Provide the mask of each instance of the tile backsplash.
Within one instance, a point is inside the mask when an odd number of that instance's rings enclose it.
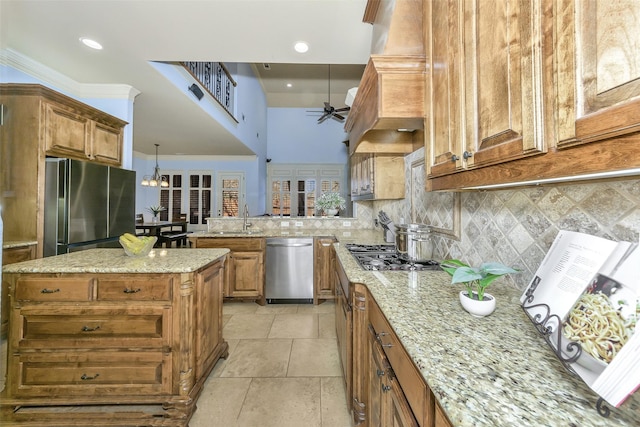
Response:
[[[372,217],[380,210],[384,210],[397,224],[402,218],[406,222],[429,224],[448,231],[444,233],[434,233],[434,257],[441,259],[458,258],[472,265],[493,260],[521,269],[522,273],[504,279],[522,290],[527,285],[560,229],[582,232],[615,240],[638,241],[640,234],[640,180],[636,179],[603,182],[599,183],[528,187],[516,189],[449,193],[432,193],[424,191],[424,150],[420,149],[405,157],[407,186],[405,199],[396,201],[357,202],[357,211],[359,220],[365,221],[369,218],[360,218],[360,212]],[[455,197],[460,197],[459,228],[455,233]]]

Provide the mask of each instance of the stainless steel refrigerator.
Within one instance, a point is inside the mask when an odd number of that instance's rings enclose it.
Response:
[[[70,159],[46,158],[45,189],[44,257],[98,247],[119,247],[118,237],[125,232],[135,233],[135,172],[123,169]]]

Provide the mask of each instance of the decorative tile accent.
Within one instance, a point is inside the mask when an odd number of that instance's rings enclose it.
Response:
[[[460,193],[461,201],[461,240],[457,241],[446,234],[434,233],[434,256],[440,259],[455,258],[474,264],[489,260],[496,260],[523,270],[522,274],[501,279],[520,289],[526,286],[555,238],[559,230],[579,231],[615,240],[638,241],[640,236],[640,179],[631,179],[619,181],[542,186],[503,190],[466,192]],[[405,156],[405,175],[408,182],[405,200],[388,201],[358,202],[358,212],[365,210],[376,212],[383,209],[396,224],[403,218],[407,221],[428,224],[438,227],[448,227],[453,217],[454,193],[448,192],[431,193],[424,191],[424,177],[417,176],[416,170],[424,172],[424,148]]]

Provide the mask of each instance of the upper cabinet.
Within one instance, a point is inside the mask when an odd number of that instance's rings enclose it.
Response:
[[[105,114],[99,114],[85,106],[78,108],[77,104],[71,105],[46,99],[43,100],[45,133],[44,139],[46,154],[53,156],[74,158],[79,160],[92,161],[110,165],[121,166],[121,161],[123,138],[123,129],[125,122]]]
[[[345,130],[349,133],[350,153],[392,153],[403,154],[412,152],[422,144],[422,140],[417,141],[415,130],[419,130],[422,136],[424,117],[425,57],[424,53],[422,12],[424,3],[420,0],[369,0],[363,21],[372,24],[374,36],[372,54],[363,74],[357,93],[345,124]]]
[[[41,258],[44,232],[44,169],[46,156],[68,157],[86,161],[119,166],[121,162],[123,135],[126,122],[38,84],[0,84],[0,103],[3,107],[3,123],[0,127],[0,154],[3,166],[0,176],[0,194],[3,213],[5,240],[21,240],[38,241],[36,255]]]
[[[640,139],[640,34],[637,30],[640,2],[628,0],[597,1],[593,0],[545,0],[490,2],[475,0],[430,1],[425,8],[425,40],[429,72],[426,85],[425,151],[427,170],[427,190],[452,190],[554,179],[586,179],[594,173],[627,174],[640,167],[640,158],[637,154]]]
[[[637,27],[640,16],[640,2],[632,0],[606,1],[584,0],[563,0],[558,2],[555,24],[557,28],[557,56],[556,61],[558,77],[558,147],[563,148],[631,134],[640,131],[640,32]]]
[[[487,166],[541,153],[546,150],[545,139],[550,134],[544,126],[544,65],[549,62],[550,54],[547,44],[551,34],[550,29],[544,27],[542,1],[534,0],[529,2],[511,1],[498,2],[450,0],[431,2],[431,11],[425,13],[426,40],[429,62],[429,90],[425,103],[428,107],[425,127],[429,146],[427,152],[428,177],[435,177],[449,174],[466,169]]]

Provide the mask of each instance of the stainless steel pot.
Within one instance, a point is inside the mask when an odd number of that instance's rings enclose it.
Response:
[[[410,262],[425,262],[432,259],[433,251],[433,243],[431,237],[431,230],[430,226],[423,224],[402,224],[396,226],[396,249],[400,258]]]

